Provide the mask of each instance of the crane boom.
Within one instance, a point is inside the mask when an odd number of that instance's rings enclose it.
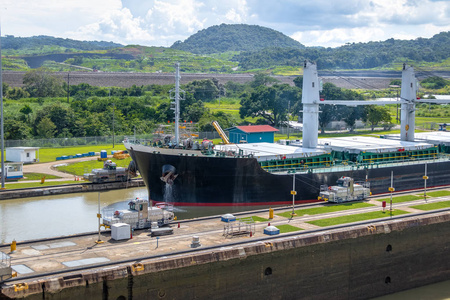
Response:
[[[217,121],[213,121],[212,124],[216,130],[219,134],[225,144],[230,144],[230,142],[228,138],[223,130],[220,126],[218,122]]]

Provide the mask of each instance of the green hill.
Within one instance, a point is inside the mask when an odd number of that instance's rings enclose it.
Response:
[[[232,25],[223,24],[212,26],[206,29],[202,30],[191,36],[183,42],[179,41],[175,42],[170,48],[176,49],[198,54],[202,54],[221,53],[229,51],[254,51],[272,47],[287,48],[294,48],[299,49],[304,47],[302,44],[283,34],[272,29],[255,25],[237,24]]]
[[[448,61],[450,57],[450,32],[442,32],[428,39],[424,38],[418,38],[414,40],[400,40],[390,39],[380,42],[354,43],[335,48],[310,47],[299,49],[290,49],[274,48],[242,52],[232,59],[239,62],[239,66],[244,70],[273,68],[277,66],[284,66],[299,67],[305,59],[316,61],[319,69],[360,69],[383,68],[393,68],[395,64],[400,64],[404,62],[413,62],[422,66],[444,68],[448,69]]]
[[[57,38],[43,35],[30,37],[15,37],[11,35],[7,35],[4,37],[2,37],[2,48],[5,50],[11,49],[14,50],[26,49],[41,48],[44,46],[54,46],[63,48],[87,51],[96,50],[102,50],[120,47],[123,47],[123,45],[117,43],[101,41],[82,41],[70,39]]]

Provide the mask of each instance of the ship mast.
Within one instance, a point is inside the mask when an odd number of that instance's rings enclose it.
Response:
[[[180,69],[180,64],[176,62],[175,67],[176,70],[175,75],[175,90],[172,89],[170,92],[171,94],[170,98],[174,100],[171,104],[171,109],[174,110],[175,114],[175,140],[174,142],[178,147],[180,138],[179,134],[179,130],[180,108],[180,100],[184,100],[184,95],[184,91],[180,89],[180,77],[181,79],[179,67]],[[183,96],[180,96],[180,92],[182,92]],[[173,97],[172,93],[174,93]]]
[[[318,141],[318,130],[319,97],[319,92],[320,86],[317,71],[316,65],[309,62],[310,61],[305,61],[304,65],[303,76],[302,98],[303,110],[303,142],[302,144],[303,148],[316,148]]]
[[[417,87],[416,80],[413,67],[404,64],[403,66],[401,88],[401,141],[414,141],[415,117],[415,106],[417,91]]]

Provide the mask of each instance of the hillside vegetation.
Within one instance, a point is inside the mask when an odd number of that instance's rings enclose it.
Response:
[[[94,50],[101,50],[122,47],[123,45],[117,43],[101,41],[82,41],[70,39],[57,38],[43,35],[30,37],[15,37],[11,35],[6,35],[8,36],[2,37],[2,46],[3,50],[14,49],[12,50],[25,49],[41,48],[47,46],[55,46],[68,49],[85,50],[85,51]]]
[[[206,29],[202,30],[191,36],[183,42],[179,41],[175,42],[170,48],[176,49],[198,54],[203,54],[220,53],[230,51],[254,51],[272,47],[289,48],[304,48],[303,45],[291,38],[275,30],[268,28],[255,25],[237,24],[230,25],[224,24],[213,26]]]
[[[317,63],[318,69],[340,70],[359,69],[399,69],[404,62],[421,68],[450,71],[450,32],[442,32],[430,38],[418,38],[414,40],[401,40],[389,39],[385,41],[362,43],[354,43],[335,48],[307,47],[277,31],[256,25],[222,25],[205,28],[183,42],[179,41],[170,47],[148,47],[137,45],[124,46],[109,42],[90,42],[41,36],[26,38],[19,38],[10,36],[2,37],[4,52],[3,69],[22,71],[43,66],[53,71],[62,71],[66,72],[71,70],[117,72],[174,72],[174,62],[180,62],[182,72],[201,73],[263,72],[280,75],[298,75],[304,60],[309,60]]]
[[[450,32],[442,32],[429,39],[421,38],[413,40],[399,40],[391,39],[381,42],[355,43],[335,48],[329,48],[311,47],[299,49],[273,48],[256,51],[241,52],[232,59],[239,62],[239,66],[245,70],[261,68],[271,68],[275,66],[300,66],[302,62],[306,59],[316,62],[319,69],[366,69],[388,67],[392,67],[394,63],[409,62],[421,63],[425,62],[438,64],[447,60],[450,56]]]

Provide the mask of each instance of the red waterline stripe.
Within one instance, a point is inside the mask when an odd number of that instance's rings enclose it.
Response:
[[[264,202],[232,203],[195,203],[173,202],[168,203],[171,204],[175,206],[253,206],[274,205],[288,205],[292,204],[292,201],[280,201],[276,202]],[[325,202],[317,199],[315,200],[303,200],[295,201],[295,204],[301,204],[319,202]]]

